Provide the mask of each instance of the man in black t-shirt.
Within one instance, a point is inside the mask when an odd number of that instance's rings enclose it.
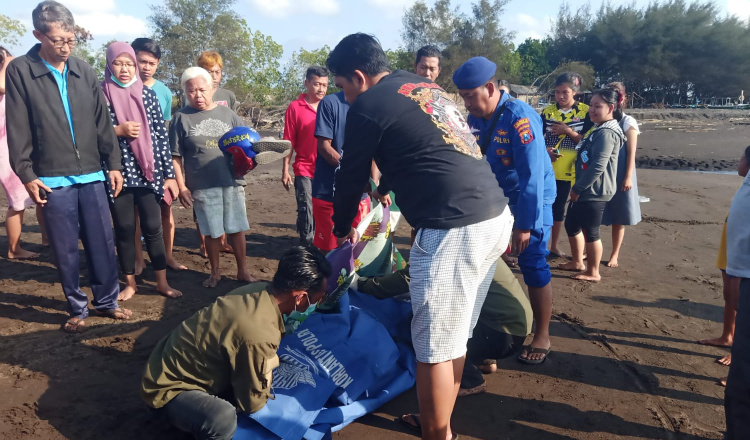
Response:
[[[356,214],[362,187],[367,181],[373,158],[383,175],[377,192],[384,194],[394,190],[404,217],[417,231],[411,254],[412,338],[418,363],[417,380],[423,438],[441,440],[452,437],[449,422],[465,360],[466,344],[478,317],[498,259],[509,243],[512,222],[507,203],[465,120],[445,91],[431,81],[404,71],[391,72],[388,60],[376,39],[369,35],[359,33],[346,36],[329,55],[327,65],[351,106],[347,116],[343,153],[334,183],[334,234],[339,240],[356,242],[359,238],[350,223]]]

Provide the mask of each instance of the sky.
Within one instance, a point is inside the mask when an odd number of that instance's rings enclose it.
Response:
[[[285,51],[284,60],[301,48],[312,50],[327,44],[332,47],[346,35],[359,31],[373,34],[378,38],[385,49],[397,49],[401,43],[402,17],[405,10],[415,2],[414,0],[236,0],[236,11],[245,18],[252,31],[260,31],[282,45]],[[129,41],[141,36],[148,36],[153,33],[148,19],[154,5],[161,5],[163,0],[62,0],[64,4],[72,11],[77,23],[91,32],[95,38],[92,46],[96,48],[113,39]],[[549,33],[553,16],[558,12],[560,0],[510,0],[502,16],[503,25],[506,29],[515,33],[514,42],[517,46],[527,38],[542,38]],[[0,0],[0,12],[20,21],[26,26],[27,33],[13,52],[24,52],[36,42],[32,34],[31,12],[37,0]],[[750,17],[750,0],[716,0],[717,5],[726,13],[735,14],[743,18]],[[460,5],[465,12],[469,12],[471,0],[453,0],[453,5]],[[605,0],[590,0],[591,8],[597,9]],[[635,0],[636,5],[643,6],[647,4],[648,0]],[[426,0],[429,5],[433,4],[435,0]]]

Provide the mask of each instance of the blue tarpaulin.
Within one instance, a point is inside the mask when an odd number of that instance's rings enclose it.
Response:
[[[413,350],[401,334],[392,336],[387,327],[376,316],[389,317],[388,324],[392,329],[407,328],[411,309],[410,304],[396,300],[383,300],[369,303],[367,296],[351,290],[340,299],[340,310],[335,313],[313,313],[293,334],[282,339],[278,352],[281,364],[274,372],[272,385],[275,399],[269,401],[265,407],[256,413],[239,415],[235,440],[276,439],[295,440],[299,439],[318,440],[342,428],[356,419],[372,411],[413,386],[415,382],[416,361]],[[406,320],[407,326],[397,322],[395,316]]]

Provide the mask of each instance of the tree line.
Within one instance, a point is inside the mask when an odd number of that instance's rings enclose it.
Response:
[[[420,0],[406,9],[402,18],[401,47],[386,52],[394,68],[411,69],[417,49],[426,44],[436,45],[443,55],[442,72],[438,82],[449,91],[455,91],[451,79],[453,71],[471,56],[484,56],[498,63],[498,77],[516,84],[537,86],[543,95],[553,88],[555,75],[570,69],[582,75],[585,88],[592,89],[615,80],[623,81],[642,105],[684,103],[711,97],[737,97],[741,90],[750,89],[750,78],[745,74],[750,66],[750,45],[745,44],[750,34],[749,22],[734,16],[724,16],[712,1],[669,0],[638,7],[633,4],[606,3],[595,11],[587,4],[574,9],[567,3],[562,3],[548,36],[543,39],[528,39],[516,47],[513,43],[514,34],[502,26],[507,0],[475,0],[466,11],[460,1],[436,0],[430,4]],[[222,54],[227,86],[247,105],[282,105],[296,98],[302,90],[305,69],[313,64],[324,65],[330,46],[310,50],[300,47],[282,66],[283,47],[269,36],[252,30],[246,20],[233,9],[236,0],[163,0],[162,4],[153,7],[148,19],[163,52],[158,77],[179,94],[179,75],[205,50],[215,50]],[[77,33],[81,42],[74,53],[86,59],[100,71],[104,69],[104,48],[91,48],[92,34],[79,27]],[[25,31],[20,23],[0,14],[0,43],[13,45]]]

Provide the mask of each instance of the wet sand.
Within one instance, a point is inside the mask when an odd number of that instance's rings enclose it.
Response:
[[[554,318],[552,324],[553,350],[546,364],[527,367],[510,358],[500,362],[500,371],[487,377],[488,393],[458,399],[452,426],[465,439],[720,439],[724,428],[723,389],[714,382],[728,370],[714,362],[726,349],[697,345],[696,340],[720,335],[723,304],[720,273],[714,265],[722,223],[740,179],[731,175],[638,169],[640,192],[652,200],[643,204],[644,222],[628,229],[618,269],[602,268],[603,282],[594,285],[571,280],[565,272],[553,270]],[[28,211],[23,240],[29,250],[43,253],[39,261],[0,261],[0,439],[187,439],[156,418],[139,400],[138,387],[144,363],[155,343],[182,320],[215,299],[242,284],[232,279],[236,269],[231,255],[221,255],[224,279],[215,290],[199,287],[208,272],[208,262],[197,254],[197,238],[189,210],[177,208],[176,258],[190,268],[187,272],[169,272],[170,282],[186,295],[177,301],[156,295],[154,273],[149,267],[139,281],[140,293],[126,304],[134,310],[135,320],[117,323],[103,318],[89,318],[87,331],[77,336],[59,331],[66,317],[64,299],[48,249],[42,248],[32,209]],[[282,188],[276,164],[256,168],[249,177],[247,204],[251,230],[247,236],[249,264],[254,276],[270,280],[282,251],[296,243],[294,196]],[[736,160],[747,142],[747,126],[728,126],[700,132],[665,130],[643,123],[641,154],[661,154],[700,160]],[[416,438],[392,419],[400,414],[418,410],[413,389],[333,436],[340,439]],[[400,224],[396,242],[408,254],[408,225]],[[610,247],[609,228],[603,228],[606,261]],[[7,249],[7,239],[1,231],[0,249]],[[86,285],[85,265],[82,260],[82,283]]]

